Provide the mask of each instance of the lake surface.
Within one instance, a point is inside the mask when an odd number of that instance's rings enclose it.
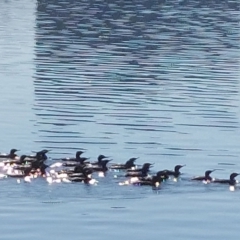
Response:
[[[114,178],[115,173],[109,172],[106,178],[100,179],[98,186],[87,186],[83,184],[48,184],[41,178],[29,184],[17,184],[15,179],[1,179],[0,215],[1,221],[1,239],[73,239],[140,239],[153,238],[204,239],[239,239],[240,188],[230,193],[228,186],[206,185],[189,181],[192,176],[201,175],[208,169],[220,169],[211,175],[221,178],[227,178],[231,172],[240,172],[239,156],[240,126],[239,62],[240,56],[239,5],[238,1],[133,1],[65,1],[26,1],[0,1],[0,105],[1,117],[0,126],[1,140],[0,151],[5,152],[14,147],[21,149],[20,154],[44,148],[51,149],[49,163],[61,156],[72,156],[78,148],[86,150],[85,156],[95,160],[100,153],[109,156],[116,162],[124,162],[131,157],[139,157],[138,163],[150,162],[154,164],[153,171],[172,168],[178,164],[185,164],[182,180],[176,183],[171,181],[164,183],[159,192],[147,187],[119,186],[118,182],[123,178]]]

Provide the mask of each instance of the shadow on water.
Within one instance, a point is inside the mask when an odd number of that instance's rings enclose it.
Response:
[[[233,1],[220,2],[216,1],[147,1],[70,1],[44,1],[38,0],[36,22],[36,40],[35,53],[36,73],[34,82],[35,92],[35,103],[34,110],[37,116],[36,127],[39,132],[39,142],[45,147],[56,148],[60,151],[81,148],[90,148],[96,153],[100,148],[109,150],[113,155],[123,149],[132,153],[136,152],[157,155],[182,156],[186,155],[185,151],[208,150],[209,146],[205,142],[209,136],[221,140],[223,133],[231,138],[234,132],[238,131],[239,123],[239,17],[236,13],[240,6]],[[225,143],[220,141],[211,149],[218,155]]]

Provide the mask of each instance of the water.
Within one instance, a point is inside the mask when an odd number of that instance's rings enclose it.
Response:
[[[1,151],[8,151],[12,146],[21,149],[20,154],[44,148],[51,149],[50,158],[73,155],[77,149],[86,149],[85,155],[94,160],[101,153],[108,155],[116,162],[123,162],[134,156],[139,157],[138,163],[155,162],[154,170],[170,168],[177,164],[186,164],[182,181],[177,183],[167,182],[159,192],[147,187],[122,187],[117,184],[121,178],[114,179],[111,171],[105,179],[100,179],[99,186],[87,186],[80,184],[47,185],[44,180],[38,179],[31,184],[17,184],[15,179],[1,179],[1,239],[28,239],[53,238],[90,239],[159,238],[198,239],[206,238],[221,239],[238,239],[239,203],[240,191],[230,192],[227,186],[205,185],[188,181],[191,176],[203,174],[206,169],[219,168],[213,176],[225,178],[233,171],[239,171],[239,83],[239,5],[237,1],[212,2],[198,1],[139,1],[131,2],[73,1],[0,1],[0,71]]]

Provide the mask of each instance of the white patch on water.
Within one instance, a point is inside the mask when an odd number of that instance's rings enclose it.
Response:
[[[212,182],[208,180],[206,180],[201,181],[205,184],[210,184]]]
[[[59,178],[52,181],[56,183],[61,183],[62,180]]]
[[[50,175],[51,173],[52,175],[56,173],[54,169],[51,169],[50,171]]]
[[[131,179],[130,177],[129,183],[135,183],[139,181],[139,178],[137,177],[132,177]]]
[[[93,179],[92,178],[89,182],[89,184],[94,185],[95,185],[99,182],[97,180]]]
[[[46,180],[50,185],[53,181],[52,177],[47,177]]]
[[[3,174],[0,174],[0,178],[7,178],[7,175]]]
[[[56,174],[56,178],[60,179],[63,178],[67,178],[69,176],[65,173],[60,173],[62,174]]]
[[[64,164],[60,162],[56,162],[58,163],[55,163],[49,166],[51,168],[60,167]]]
[[[119,182],[119,185],[122,186],[126,185],[130,185],[130,180],[127,180],[123,182]]]
[[[71,182],[68,178],[64,178],[63,177],[62,182],[67,183],[71,183]]]
[[[104,172],[99,172],[98,175],[98,177],[105,177],[105,176]]]
[[[30,183],[31,181],[31,177],[29,176],[25,176],[24,178],[24,182]]]

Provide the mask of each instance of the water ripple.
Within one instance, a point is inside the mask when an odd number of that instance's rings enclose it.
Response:
[[[41,133],[37,142],[42,142],[44,146],[51,148],[67,147],[68,143],[70,149],[78,144],[87,149],[97,144],[109,146],[109,151],[120,152],[119,147],[127,149],[137,149],[142,154],[166,154],[156,147],[161,145],[164,140],[170,155],[177,149],[182,149],[184,156],[191,148],[207,151],[205,144],[200,144],[208,133],[216,128],[230,136],[231,132],[239,129],[238,101],[239,91],[239,72],[238,68],[239,58],[238,26],[239,16],[235,14],[235,5],[231,3],[207,5],[194,1],[186,3],[170,1],[146,5],[147,2],[139,2],[136,6],[128,2],[104,4],[100,1],[90,2],[86,1],[76,2],[62,1],[57,4],[48,4],[44,1],[38,1],[36,25],[36,37],[35,55],[36,71],[34,83],[35,91],[35,104],[34,109],[37,119],[36,125]],[[182,140],[183,134],[190,136],[193,141],[188,147]],[[219,148],[224,148],[224,141],[219,140]],[[150,144],[157,152],[148,152]],[[194,130],[199,129],[195,137]],[[164,134],[161,138],[159,134]]]

